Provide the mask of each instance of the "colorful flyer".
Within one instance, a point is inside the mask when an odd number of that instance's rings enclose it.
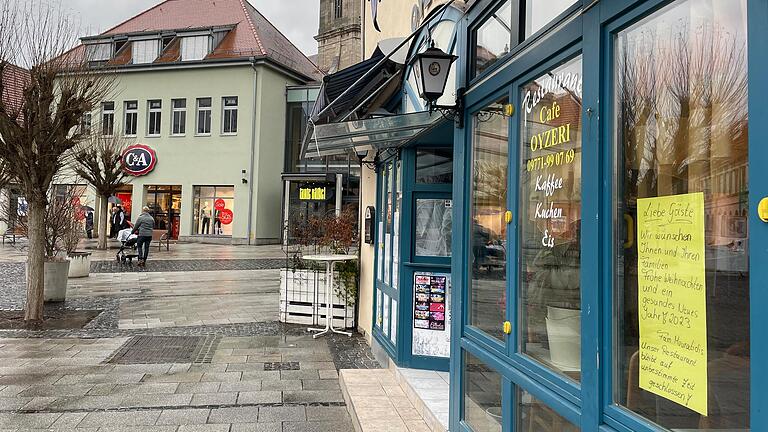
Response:
[[[703,193],[688,194],[641,199],[637,199],[638,284],[639,330],[640,341],[639,358],[639,386],[643,389],[684,406],[704,416],[708,415],[706,290],[705,267],[705,210]]]
[[[429,329],[430,327],[430,322],[429,320],[419,319],[415,319],[414,322],[414,327],[416,328],[425,329]]]

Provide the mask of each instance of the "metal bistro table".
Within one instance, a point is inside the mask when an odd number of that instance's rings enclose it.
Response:
[[[328,333],[334,333],[343,334],[351,337],[351,333],[338,330],[333,327],[333,299],[334,265],[338,262],[357,260],[359,258],[354,255],[330,254],[323,254],[319,255],[308,255],[301,258],[305,261],[324,262],[326,266],[325,292],[326,314],[326,324],[325,328],[308,328],[308,331],[319,332],[312,337],[317,338]]]

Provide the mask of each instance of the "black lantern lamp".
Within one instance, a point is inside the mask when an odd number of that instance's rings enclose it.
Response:
[[[457,91],[457,97],[456,104],[452,106],[442,106],[435,103],[444,94],[451,66],[459,57],[447,53],[436,47],[433,40],[429,48],[422,52],[415,55],[411,62],[412,70],[415,75],[419,96],[426,101],[430,112],[437,110],[445,117],[458,121],[458,128],[463,127],[462,121],[463,117],[461,90]]]

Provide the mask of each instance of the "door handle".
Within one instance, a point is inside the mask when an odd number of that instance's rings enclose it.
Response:
[[[509,334],[510,334],[512,330],[512,326],[510,321],[505,321],[503,324],[503,332],[508,335]]]
[[[764,222],[768,223],[768,197],[766,197],[761,200],[758,205],[758,215],[760,219]]]
[[[513,218],[513,216],[512,211],[508,211],[510,210],[506,211],[504,216],[505,218],[505,222],[508,224],[512,222]]]

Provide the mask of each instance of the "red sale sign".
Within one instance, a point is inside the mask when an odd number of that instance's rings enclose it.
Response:
[[[224,209],[220,211],[219,218],[222,224],[227,225],[231,224],[233,220],[233,214],[232,210],[226,209]]]
[[[220,198],[219,198],[214,201],[214,208],[217,210],[221,210],[225,209],[226,205],[224,200]]]

